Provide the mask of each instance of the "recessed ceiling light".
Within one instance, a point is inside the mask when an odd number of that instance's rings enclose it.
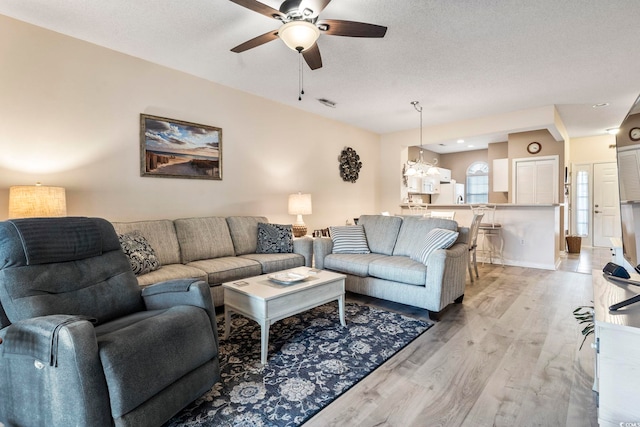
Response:
[[[615,135],[619,132],[619,128],[608,128],[610,129],[606,129],[606,131],[608,134]]]
[[[458,138],[457,143],[460,144],[464,143],[464,139],[459,139]]]
[[[600,108],[609,106],[611,104],[604,102],[606,103],[599,103],[592,105],[592,108]]]
[[[469,145],[466,147],[470,148],[474,148],[474,145]]]

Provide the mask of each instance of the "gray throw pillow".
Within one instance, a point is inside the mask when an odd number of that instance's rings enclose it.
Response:
[[[367,241],[363,225],[356,225],[354,226],[330,226],[330,235],[333,242],[333,246],[332,253],[336,254],[340,253],[347,254],[368,254],[370,251]]]
[[[136,276],[151,272],[160,268],[160,263],[153,249],[147,240],[137,229],[129,233],[118,235],[119,240],[123,251],[128,258],[132,270]]]
[[[417,254],[413,254],[409,257],[413,260],[421,262],[426,265],[429,255],[439,249],[446,249],[452,246],[458,238],[459,233],[455,231],[438,228],[435,228],[428,232],[424,239],[422,247]]]
[[[256,253],[293,253],[293,247],[292,224],[285,225],[266,223],[258,223],[258,231],[257,248]]]

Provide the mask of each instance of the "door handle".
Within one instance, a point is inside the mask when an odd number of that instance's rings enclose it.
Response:
[[[601,213],[602,211],[595,210],[594,213]]]

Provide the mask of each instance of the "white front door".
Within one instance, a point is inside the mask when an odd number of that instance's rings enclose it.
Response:
[[[620,214],[617,165],[614,161],[609,163],[598,163],[594,164],[593,196],[593,246],[611,247],[611,238],[614,237],[620,238],[621,234]]]

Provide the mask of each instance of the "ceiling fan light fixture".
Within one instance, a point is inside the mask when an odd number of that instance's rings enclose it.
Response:
[[[300,20],[294,20],[296,21],[291,21],[281,26],[278,32],[278,35],[289,48],[295,51],[301,52],[306,50],[313,46],[319,37],[320,33],[319,29],[313,24],[309,22]]]

